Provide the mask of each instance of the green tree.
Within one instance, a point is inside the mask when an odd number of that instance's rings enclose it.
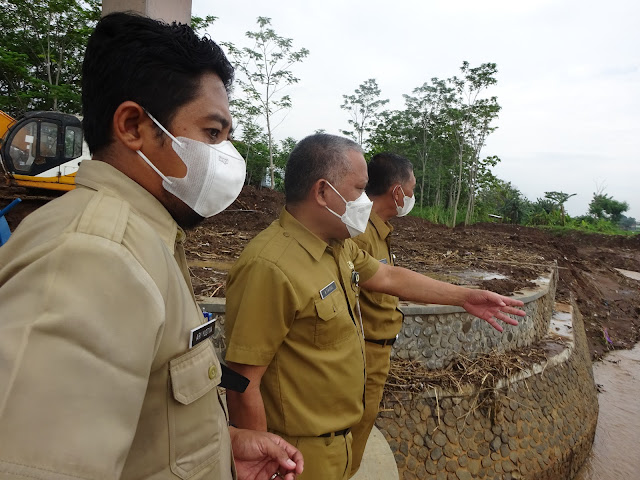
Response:
[[[435,204],[439,206],[442,189],[442,168],[443,156],[438,154],[435,158],[436,165],[429,165],[433,153],[438,149],[438,145],[446,135],[447,122],[446,113],[454,100],[453,89],[444,81],[437,78],[431,78],[431,84],[425,82],[422,86],[415,88],[412,95],[403,95],[406,107],[405,114],[413,120],[413,127],[416,133],[412,135],[416,148],[417,177],[420,194],[420,206],[423,207],[425,195],[425,183],[428,189],[434,183],[436,194]]]
[[[453,214],[452,227],[456,224],[457,211],[463,189],[463,175],[466,169],[468,180],[465,186],[468,192],[467,214],[465,218],[465,225],[469,222],[472,213],[475,200],[475,191],[481,150],[485,143],[486,137],[496,129],[491,125],[500,110],[496,96],[486,99],[479,96],[489,87],[497,83],[496,75],[497,67],[495,63],[486,63],[474,68],[469,67],[469,63],[465,61],[460,68],[461,78],[454,76],[449,80],[456,92],[456,104],[451,111],[457,150],[458,163],[457,182],[453,185]]]
[[[257,17],[258,30],[254,32],[246,32],[246,36],[254,42],[252,47],[237,48],[232,44],[222,42],[228,51],[237,70],[241,74],[236,82],[244,94],[245,104],[258,109],[266,124],[269,155],[269,168],[271,180],[271,188],[275,188],[274,142],[273,131],[280,124],[274,122],[277,114],[292,108],[291,96],[283,94],[283,89],[300,81],[292,73],[291,68],[308,56],[309,52],[305,47],[294,51],[292,39],[279,36],[271,27],[271,19],[266,17]]]
[[[212,25],[216,21],[218,17],[207,15],[206,17],[192,16],[190,25],[193,30],[201,36],[205,30]]]
[[[479,201],[488,212],[502,216],[505,222],[516,224],[521,224],[524,220],[531,209],[531,202],[513,185],[509,182],[505,182],[495,178],[491,186],[481,191]]]
[[[234,122],[234,140],[242,145],[240,152],[245,159],[247,166],[247,170],[246,183],[259,186],[265,173],[269,166],[269,154],[268,139],[261,125],[259,124],[258,119],[261,115],[261,110],[246,99],[242,98],[235,98],[230,101],[230,108]]]
[[[341,133],[350,136],[363,147],[366,140],[365,136],[370,134],[376,126],[376,114],[381,107],[388,103],[388,99],[379,99],[381,92],[375,79],[368,79],[359,86],[352,95],[343,95],[344,102],[340,107],[350,113],[351,118],[347,121],[353,128],[353,130],[342,130]]]
[[[86,43],[101,12],[101,2],[97,0],[36,0],[28,2],[21,0],[0,0],[0,7],[0,101],[0,108],[17,118],[34,109],[64,111],[70,113],[79,113],[81,109],[81,67]]]
[[[563,192],[553,191],[549,192],[545,192],[545,198],[552,202],[555,206],[559,207],[561,213],[562,221],[562,225],[565,226],[565,214],[564,205],[568,199],[578,194],[575,193],[573,194],[568,194]]]
[[[622,214],[628,210],[629,206],[627,202],[621,202],[614,199],[609,195],[602,193],[594,193],[594,196],[589,205],[589,213],[598,219],[604,219],[609,220],[615,224],[619,223],[622,217]]]

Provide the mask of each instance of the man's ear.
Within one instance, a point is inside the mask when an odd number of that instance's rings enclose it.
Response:
[[[146,114],[140,105],[131,101],[125,101],[118,106],[113,116],[113,122],[112,126],[114,139],[133,151],[141,150],[145,140],[149,141],[150,135],[155,135],[152,121]]]
[[[398,183],[394,183],[389,189],[393,200],[394,200],[396,204],[400,204],[400,200],[402,200],[403,196],[404,196],[401,189],[401,185]]]
[[[313,185],[311,189],[311,193],[310,194],[313,200],[319,205],[323,207],[327,206],[326,198],[327,184],[326,180],[322,179],[318,179]]]

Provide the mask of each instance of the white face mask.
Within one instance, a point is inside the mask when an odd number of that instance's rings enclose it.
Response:
[[[245,161],[229,140],[214,145],[183,137],[175,137],[164,128],[152,115],[147,112],[148,117],[172,139],[172,147],[177,154],[187,167],[187,172],[184,178],[167,177],[160,172],[140,150],[136,151],[140,156],[163,180],[163,188],[177,197],[202,217],[210,217],[224,210],[235,200],[242,190],[246,174],[246,166]]]
[[[407,215],[412,209],[415,203],[415,195],[411,197],[406,196],[401,186],[398,186],[404,195],[403,200],[403,206],[398,206],[398,205],[394,197],[394,203],[396,204],[397,212],[397,216],[401,217]]]
[[[342,221],[346,226],[351,237],[357,236],[365,232],[373,204],[364,191],[355,201],[346,201],[338,191],[328,182],[327,183],[340,197],[344,201],[346,205],[345,213],[342,215],[337,214],[336,212],[326,207],[329,211],[342,220]]]

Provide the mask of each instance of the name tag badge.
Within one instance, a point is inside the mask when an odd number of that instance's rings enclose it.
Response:
[[[336,285],[334,281],[332,281],[332,282],[322,289],[321,289],[319,293],[320,293],[321,299],[323,299],[336,290]]]
[[[388,264],[388,262],[386,258],[382,258],[384,259],[380,259],[379,262],[384,264]]]
[[[189,348],[192,348],[196,345],[200,343],[213,335],[215,327],[215,323],[216,319],[215,318],[191,330],[189,345]]]

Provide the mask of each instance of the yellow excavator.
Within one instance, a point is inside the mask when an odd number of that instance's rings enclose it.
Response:
[[[0,133],[2,140],[0,147],[1,164],[8,184],[40,189],[69,191],[75,187],[75,176],[81,161],[90,158],[89,148],[83,138],[83,132],[80,118],[74,115],[57,112],[36,111],[28,113],[17,122],[3,112],[0,116]],[[2,135],[4,127],[7,131]]]

